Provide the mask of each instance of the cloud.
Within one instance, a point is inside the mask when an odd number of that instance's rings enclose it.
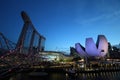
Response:
[[[88,19],[87,19],[80,21],[80,20],[76,22],[80,22],[78,23],[84,25],[85,24],[89,24],[94,23],[98,21],[105,21],[103,20],[108,21],[115,19],[115,18],[119,18],[120,14],[120,10],[114,12],[113,13],[105,14],[98,16]]]

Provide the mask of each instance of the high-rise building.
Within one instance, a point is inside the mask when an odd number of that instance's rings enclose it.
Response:
[[[32,22],[28,16],[23,10],[21,13],[22,18],[24,22],[23,29],[22,30],[19,38],[18,41],[16,48],[16,50],[17,48],[19,52],[25,54],[29,55],[30,54],[34,54],[40,52],[38,51],[43,51],[45,47],[45,39],[46,41],[45,37],[40,34],[35,28],[32,23]]]

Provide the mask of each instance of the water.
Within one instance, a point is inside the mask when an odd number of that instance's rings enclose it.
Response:
[[[8,80],[120,80],[120,72],[119,71],[117,72],[106,72],[92,73],[81,73],[71,74],[71,75],[67,73],[57,72],[49,72],[47,76],[44,76],[40,77],[41,76],[34,77],[30,77],[28,74],[30,73],[19,73],[9,78]]]

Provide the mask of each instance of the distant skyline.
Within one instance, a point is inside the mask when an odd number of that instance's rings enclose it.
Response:
[[[14,42],[17,42],[19,36],[22,29],[24,23],[21,17],[21,11],[25,11],[29,16],[31,19],[34,26],[40,34],[46,37],[45,48],[45,50],[56,50],[68,52],[69,51],[69,47],[75,47],[75,43],[81,43],[84,47],[85,45],[85,39],[91,36],[94,40],[95,43],[98,35],[101,34],[105,35],[108,41],[113,45],[119,44],[120,42],[120,0],[0,0],[0,26],[0,32],[1,32],[9,39]]]

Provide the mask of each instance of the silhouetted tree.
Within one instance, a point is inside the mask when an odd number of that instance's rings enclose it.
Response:
[[[117,47],[113,46],[113,51],[119,52],[118,51],[119,49]]]
[[[108,43],[108,51],[111,51],[112,49],[111,43],[109,41]]]

